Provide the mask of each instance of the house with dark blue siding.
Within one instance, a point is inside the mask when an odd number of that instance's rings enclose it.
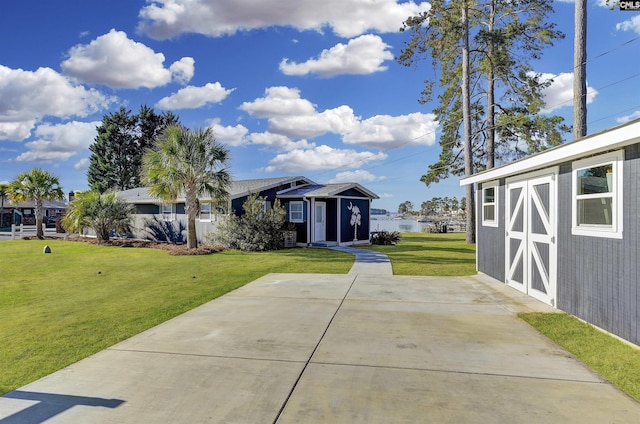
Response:
[[[537,299],[564,311],[635,344],[640,344],[640,292],[639,288],[640,262],[640,119],[545,151],[536,155],[476,174],[461,180],[461,185],[474,184],[476,188],[476,214],[477,270]]]
[[[296,244],[302,246],[316,245],[325,246],[351,245],[369,242],[371,201],[379,197],[358,183],[318,184],[303,176],[273,178],[233,181],[229,190],[229,200],[224,204],[218,203],[209,198],[200,198],[200,214],[196,223],[199,240],[206,234],[215,230],[217,223],[231,213],[238,215],[243,213],[242,207],[249,195],[256,194],[264,201],[264,208],[271,208],[277,198],[285,208],[287,215],[286,220],[295,226]],[[135,208],[134,236],[145,237],[145,222],[154,217],[159,217],[166,221],[186,224],[186,218],[184,198],[179,198],[173,203],[169,204],[151,196],[146,188],[136,188],[118,193],[118,196],[133,204]]]

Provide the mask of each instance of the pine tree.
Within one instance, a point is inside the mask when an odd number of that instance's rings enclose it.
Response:
[[[561,117],[539,114],[544,105],[542,92],[552,81],[541,81],[529,62],[541,57],[543,49],[564,36],[547,17],[552,11],[552,2],[540,0],[525,0],[518,2],[503,0],[488,0],[484,2],[470,2],[469,23],[472,32],[470,42],[470,82],[471,114],[473,165],[475,170],[489,169],[499,162],[506,162],[560,144],[564,133],[570,130]],[[438,0],[431,2],[431,11],[407,19],[402,29],[413,34],[398,60],[402,64],[414,67],[424,56],[430,56],[436,74],[433,80],[427,80],[420,101],[424,103],[431,101],[436,78],[442,90],[438,97],[439,105],[434,110],[442,127],[440,142],[442,149],[440,160],[431,166],[422,179],[427,185],[452,175],[462,175],[464,169],[461,139],[462,126],[461,57],[461,27],[456,25],[462,2]]]
[[[168,125],[178,124],[178,119],[172,112],[167,112],[161,115],[156,114],[153,109],[146,106],[142,106],[138,115],[132,115],[131,111],[122,107],[116,112],[104,116],[101,125],[97,127],[98,134],[94,142],[89,148],[92,152],[88,172],[88,182],[91,189],[100,193],[104,193],[110,190],[125,190],[141,186],[140,172],[142,165],[142,157],[145,151],[153,145],[154,141]]]
[[[525,0],[518,2],[506,0],[487,0],[483,2],[464,0],[433,0],[429,11],[408,18],[401,29],[413,33],[397,61],[404,65],[412,66],[425,57],[431,57],[435,78],[426,81],[419,102],[431,102],[436,79],[441,90],[438,96],[438,105],[434,111],[442,128],[440,138],[441,152],[438,162],[429,165],[427,173],[420,178],[427,186],[451,175],[470,175],[477,171],[493,167],[497,161],[506,161],[539,151],[562,142],[562,133],[570,131],[560,117],[550,117],[538,114],[544,106],[542,91],[552,82],[540,81],[529,62],[539,58],[544,48],[563,36],[548,19],[552,2],[543,0]],[[474,195],[472,189],[466,192],[470,214],[467,214],[467,241],[473,240]]]

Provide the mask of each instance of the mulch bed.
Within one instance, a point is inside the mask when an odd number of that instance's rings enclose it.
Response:
[[[100,243],[94,238],[83,237],[76,235],[69,235],[64,237],[64,240],[71,241],[85,242],[91,244],[107,246],[141,248],[153,248],[167,251],[169,255],[176,256],[199,255],[206,255],[216,253],[225,250],[223,246],[212,246],[200,244],[194,249],[189,249],[186,244],[176,244],[155,242],[147,240],[125,239],[113,239],[106,242]],[[26,240],[33,239],[38,239],[34,236],[22,237]],[[45,237],[45,239],[61,239],[58,237]]]

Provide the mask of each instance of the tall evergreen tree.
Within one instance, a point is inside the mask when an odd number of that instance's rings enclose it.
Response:
[[[122,107],[116,112],[104,116],[101,125],[97,127],[98,134],[94,142],[89,148],[92,152],[88,172],[88,182],[91,189],[100,193],[112,190],[124,190],[137,187],[141,185],[140,173],[144,151],[153,145],[155,139],[169,125],[178,124],[178,118],[172,113],[156,114],[153,109],[146,106],[142,106],[138,115],[132,115],[131,111]]]
[[[551,83],[540,81],[529,62],[539,58],[544,47],[563,36],[547,18],[552,9],[551,2],[547,0],[526,0],[515,2],[508,0],[486,0],[481,2],[466,0],[433,0],[429,11],[408,18],[401,29],[413,33],[397,61],[404,65],[412,66],[425,57],[431,57],[436,78],[426,81],[420,102],[425,103],[431,100],[436,79],[442,91],[438,96],[439,105],[433,110],[442,126],[440,141],[442,149],[439,160],[429,166],[427,173],[420,178],[427,186],[451,175],[470,175],[478,170],[487,169],[495,165],[496,160],[508,160],[526,155],[562,143],[562,133],[569,130],[560,117],[550,117],[538,114],[544,105],[541,92]],[[472,233],[474,211],[473,192],[467,192],[469,210],[467,228]],[[467,29],[469,38],[469,47],[465,50]],[[468,232],[467,242],[473,239]]]
[[[539,114],[544,105],[542,92],[551,81],[540,81],[530,62],[540,58],[544,48],[564,36],[547,17],[553,10],[549,0],[525,0],[517,2],[506,0],[487,0],[483,2],[470,2],[469,21],[471,30],[470,49],[470,85],[473,163],[476,170],[489,169],[498,162],[512,160],[562,143],[562,134],[570,130],[560,117]],[[402,29],[413,34],[398,60],[402,65],[413,66],[425,56],[430,56],[442,90],[438,97],[439,105],[434,110],[443,129],[440,141],[442,148],[440,160],[429,167],[429,171],[422,178],[428,185],[452,174],[460,176],[463,172],[463,147],[461,143],[462,120],[461,63],[461,26],[456,24],[462,3],[456,1],[434,0],[430,11],[407,19]],[[420,101],[424,103],[432,99],[434,80],[427,80]]]

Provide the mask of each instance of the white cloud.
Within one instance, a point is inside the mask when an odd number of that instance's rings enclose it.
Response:
[[[114,88],[135,88],[144,87],[151,88],[166,85],[174,79],[185,84],[193,75],[194,59],[185,57],[171,65],[168,69],[164,67],[165,56],[161,53],[156,53],[150,48],[143,44],[129,39],[126,33],[113,29],[108,33],[100,36],[86,45],[77,45],[69,50],[69,58],[61,63],[61,67],[64,73],[90,83],[102,84]]]
[[[254,133],[249,136],[251,143],[275,148],[286,151],[291,151],[299,149],[311,149],[316,147],[315,143],[310,143],[305,139],[294,141],[290,138],[284,135],[267,132],[262,133]]]
[[[279,86],[265,89],[265,97],[257,99],[252,102],[244,102],[239,108],[247,112],[252,116],[259,118],[267,118],[280,116],[301,115],[311,115],[315,114],[315,106],[307,100],[301,98],[299,89]]]
[[[616,30],[621,31],[632,31],[640,35],[640,14],[634,16],[630,19],[616,24]]]
[[[22,141],[30,136],[31,130],[34,126],[36,121],[34,118],[29,120],[25,120],[18,122],[0,122],[0,140],[18,141]]]
[[[317,74],[322,77],[331,77],[343,74],[363,75],[386,70],[387,66],[381,66],[385,60],[392,60],[395,56],[387,49],[391,47],[384,43],[380,36],[368,34],[351,40],[346,45],[341,43],[321,53],[317,59],[311,59],[302,63],[289,62],[286,58],[282,60],[279,67],[282,72],[287,75],[304,75],[312,73]]]
[[[186,84],[190,81],[194,74],[195,70],[194,66],[195,60],[191,57],[183,57],[178,61],[174,62],[169,68],[170,71],[174,80],[181,84]]]
[[[96,127],[101,124],[99,121],[91,122],[82,122],[75,121],[67,123],[54,125],[46,124],[39,125],[35,132],[36,139],[25,144],[28,150],[20,155],[16,159],[17,162],[34,162],[39,163],[56,161],[57,160],[65,160],[87,149],[93,142],[97,134]]]
[[[431,145],[435,143],[435,134],[438,124],[434,114],[413,113],[399,116],[379,115],[363,120],[348,106],[344,105],[318,112],[314,104],[300,97],[300,90],[286,87],[271,87],[266,90],[265,96],[250,102],[243,103],[240,107],[254,117],[267,119],[270,133],[282,135],[293,139],[297,138],[308,139],[331,133],[341,135],[345,143],[354,144],[381,149],[393,149],[408,145]]]
[[[312,171],[343,168],[357,168],[366,164],[369,162],[383,160],[387,158],[386,154],[382,152],[375,153],[369,152],[358,152],[354,150],[342,149],[335,149],[324,144],[313,149],[297,149],[286,153],[280,154],[270,161],[268,166],[264,169],[268,172],[273,172],[278,171],[290,173],[303,173]]]
[[[40,68],[33,72],[20,69],[13,69],[0,65],[0,140],[22,141],[29,136],[33,127],[44,117],[68,118],[73,116],[84,117],[108,107],[110,103],[116,100],[112,97],[107,97],[94,89],[87,89],[83,86],[75,85],[67,78],[49,68]]]
[[[90,163],[90,159],[88,158],[82,158],[74,165],[74,169],[77,170],[87,170],[89,167]]]
[[[138,30],[156,39],[170,38],[186,32],[215,36],[230,35],[239,31],[266,28],[272,26],[289,26],[302,30],[312,30],[321,31],[325,28],[330,28],[339,36],[350,38],[372,31],[383,33],[388,32],[397,32],[401,24],[407,17],[428,10],[431,6],[426,2],[417,4],[413,1],[399,3],[395,0],[320,0],[272,0],[268,1],[228,0],[148,0],[149,4],[141,9]]]
[[[179,91],[161,99],[156,105],[157,108],[168,110],[191,109],[196,109],[211,103],[218,103],[225,99],[235,89],[226,89],[218,82],[214,83],[209,83],[202,87],[188,86],[181,89]]]
[[[640,110],[632,113],[632,114],[616,118],[616,121],[621,124],[640,118]]]
[[[351,107],[343,106],[318,113],[314,104],[307,100],[300,97],[300,91],[294,88],[282,87],[270,87],[265,92],[265,97],[257,99],[252,102],[245,102],[239,108],[258,118],[268,118],[269,128],[271,132],[294,138],[312,138],[329,132],[338,133],[345,133],[358,123]]]
[[[379,115],[373,117],[362,121],[354,130],[344,135],[343,139],[345,143],[361,145],[369,147],[384,149],[392,149],[402,147],[406,145],[433,145],[436,139],[435,135],[438,123],[434,114],[412,113],[412,114],[399,116]]]
[[[291,137],[312,138],[329,132],[337,134],[342,134],[346,133],[358,125],[359,118],[355,117],[353,110],[348,106],[343,105],[333,109],[328,109],[322,112],[308,115],[277,116],[269,119],[269,128],[274,132],[284,134]]]
[[[543,81],[553,79],[553,83],[542,92],[546,107],[541,111],[544,113],[549,113],[562,107],[566,106],[573,107],[573,73],[562,73],[558,75],[548,73],[540,74],[540,80]],[[592,103],[599,91],[587,85],[587,104]]]
[[[357,170],[353,171],[349,171],[338,173],[334,178],[329,181],[329,183],[336,183],[353,182],[364,183],[382,181],[386,179],[386,177],[379,177],[366,170]]]
[[[247,128],[240,124],[233,126],[222,126],[219,119],[214,119],[210,125],[216,140],[223,144],[231,146],[240,146],[248,143],[247,139],[245,138],[249,131]]]

